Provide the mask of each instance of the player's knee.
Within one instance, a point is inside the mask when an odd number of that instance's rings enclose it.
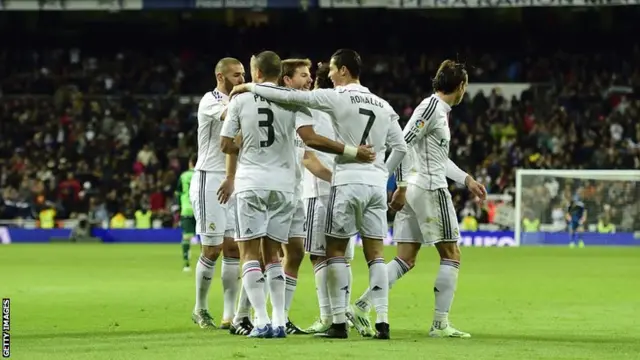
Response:
[[[460,261],[461,256],[459,247],[457,242],[441,242],[436,244],[436,247],[439,253],[441,259],[448,259],[453,260]]]
[[[290,251],[286,253],[286,257],[284,258],[288,267],[299,267],[301,264],[304,258],[304,251]]]
[[[305,253],[304,246],[304,240],[300,238],[293,238],[289,240],[287,245],[283,247],[284,252],[285,254],[284,259],[288,266],[299,267],[302,262],[304,258]]]
[[[323,256],[311,255],[310,254],[310,259],[311,263],[314,267],[318,264],[323,262],[326,261],[327,258]]]
[[[217,260],[220,254],[221,250],[221,246],[217,245],[216,246],[208,245],[202,245],[201,254],[206,258],[213,261]]]
[[[337,257],[341,257],[345,256],[346,250],[348,243],[348,239],[341,239],[329,237],[327,235],[326,240],[326,258]]]
[[[240,258],[240,254],[239,249],[236,243],[233,238],[225,237],[222,248],[223,255],[228,258]]]
[[[369,239],[363,238],[362,242],[363,244],[363,252],[366,260],[369,261],[380,258],[384,258],[384,248],[383,241],[376,239]]]
[[[411,270],[415,266],[417,255],[419,251],[422,244],[412,243],[397,243],[397,258],[398,258],[408,265]]]

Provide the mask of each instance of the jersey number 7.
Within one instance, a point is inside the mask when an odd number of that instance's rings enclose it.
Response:
[[[258,124],[260,128],[261,127],[266,127],[267,131],[267,140],[260,140],[260,148],[271,146],[274,142],[275,138],[275,134],[273,126],[274,115],[271,109],[267,108],[258,108],[258,115],[266,115],[266,120],[259,120]]]
[[[367,123],[362,136],[360,143],[360,145],[366,145],[366,141],[369,135],[369,133],[374,122],[376,117],[375,116],[374,112],[371,110],[360,108],[359,110],[359,114],[363,115],[368,117]]]

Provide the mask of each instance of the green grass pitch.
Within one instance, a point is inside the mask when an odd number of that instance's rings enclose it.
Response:
[[[194,293],[193,273],[181,272],[180,245],[12,245],[0,247],[0,296],[11,298],[11,359],[75,359],[154,360],[177,359],[382,359],[493,359],[523,360],[528,359],[640,359],[640,248],[464,248],[459,286],[451,315],[452,322],[461,329],[472,333],[472,339],[432,339],[427,336],[433,305],[432,286],[439,261],[433,248],[424,248],[415,269],[397,284],[390,293],[391,341],[385,342],[361,338],[352,330],[350,339],[332,341],[303,336],[291,336],[286,339],[255,340],[230,335],[224,331],[203,331],[190,322]],[[311,266],[305,261],[290,316],[301,326],[308,326],[318,316]],[[354,299],[367,286],[368,273],[361,254],[354,262]],[[215,319],[219,320],[221,310],[219,264],[209,301]],[[387,248],[387,260],[394,256],[395,248]],[[196,260],[198,249],[194,247],[193,255]]]

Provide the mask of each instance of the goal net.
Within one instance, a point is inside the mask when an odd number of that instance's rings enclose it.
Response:
[[[519,245],[566,245],[570,244],[589,245],[640,245],[640,171],[630,170],[545,170],[516,170],[516,181],[514,241]],[[574,227],[578,228],[573,236],[569,232]],[[573,204],[572,211],[568,210]]]

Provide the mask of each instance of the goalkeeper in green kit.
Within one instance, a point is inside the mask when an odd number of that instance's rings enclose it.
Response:
[[[180,175],[176,190],[176,202],[180,207],[180,223],[182,235],[182,241],[181,243],[184,265],[183,271],[187,272],[191,270],[190,265],[190,241],[195,235],[195,226],[196,226],[194,214],[189,195],[190,184],[194,173],[193,167],[194,168],[196,161],[196,156],[192,155],[189,160],[189,168]]]

